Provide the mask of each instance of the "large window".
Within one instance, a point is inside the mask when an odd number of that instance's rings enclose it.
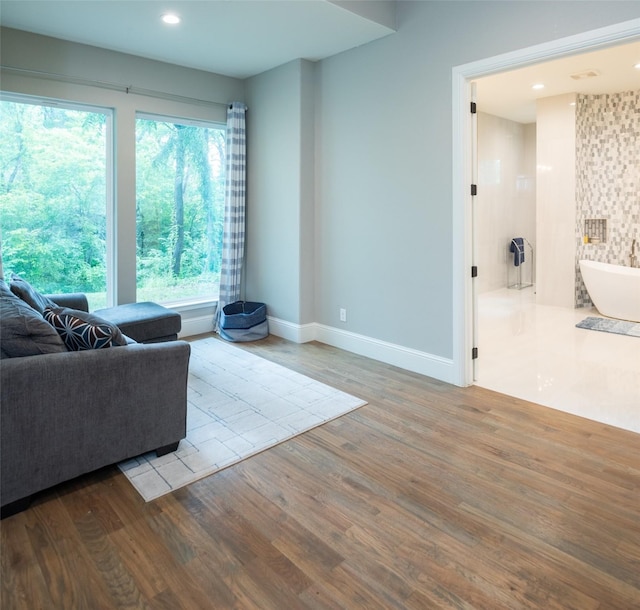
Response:
[[[137,300],[175,303],[218,300],[222,231],[224,205],[224,175],[225,127],[208,123],[197,123],[163,117],[138,115],[136,126]]]
[[[107,306],[114,297],[107,292],[118,280],[111,266],[120,236],[115,233],[112,194],[113,181],[112,110],[4,93],[0,105],[0,238],[5,276],[18,273],[43,293],[85,292],[92,309]],[[214,301],[218,299],[224,205],[225,125],[139,114],[136,121],[136,300],[176,304]]]
[[[107,188],[110,171],[108,144],[110,140],[111,116],[109,111],[47,103],[25,103],[21,100],[7,98],[0,101],[0,219],[3,265],[6,277],[12,272],[22,276],[41,292],[51,293],[86,292],[91,307],[105,306],[107,299]]]

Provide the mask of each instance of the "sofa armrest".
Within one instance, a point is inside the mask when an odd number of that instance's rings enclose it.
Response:
[[[136,344],[105,349],[51,354],[0,360],[0,380],[1,412],[0,432],[2,505],[16,501],[48,487],[94,470],[177,442],[186,436],[187,382],[190,345],[184,340],[159,344]]]
[[[47,295],[48,298],[55,302],[58,306],[88,312],[89,308],[88,301],[86,295],[82,293],[70,293],[68,294],[57,294]]]

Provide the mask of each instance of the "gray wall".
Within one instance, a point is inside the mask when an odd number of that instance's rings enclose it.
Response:
[[[397,33],[313,65],[296,61],[243,82],[107,52],[83,49],[66,43],[43,42],[28,37],[20,44],[3,36],[2,64],[23,63],[35,69],[66,70],[101,80],[128,80],[142,86],[225,103],[235,99],[248,102],[248,225],[246,298],[266,301],[272,315],[293,326],[315,322],[318,327],[366,339],[371,346],[392,345],[407,353],[429,354],[445,360],[453,355],[452,67],[638,17],[640,2],[397,2]],[[3,76],[3,84],[48,96],[84,94],[86,87],[53,83],[34,85],[35,79]],[[102,104],[115,106],[131,117],[131,105],[121,93],[101,90]],[[133,192],[128,187],[118,194],[126,222],[132,221]],[[131,171],[132,143],[125,143],[119,168],[126,174]],[[133,252],[125,252],[118,265],[131,264]],[[339,322],[339,308],[348,310],[348,322]]]
[[[246,98],[249,109],[247,116],[248,165],[247,206],[247,232],[245,294],[246,300],[257,300],[267,303],[270,315],[294,324],[313,323],[314,265],[314,117],[313,113],[314,93],[313,83],[315,65],[307,61],[298,60],[257,76],[247,82]]]
[[[315,133],[315,230],[316,274],[314,319],[318,324],[443,358],[453,357],[452,216],[452,67],[601,27],[640,17],[640,2],[397,2],[397,33],[323,61],[316,66]],[[289,304],[291,290],[265,292],[268,285],[278,286],[285,268],[281,250],[264,246],[249,259],[247,296],[267,295],[271,311],[287,313],[303,308]],[[270,169],[287,181],[268,192],[256,193],[254,180],[249,198],[252,208],[258,197],[261,217],[280,218],[291,232],[300,221],[282,219],[284,201],[299,178],[297,170],[286,176],[292,160],[308,142],[290,141],[296,151],[270,150]],[[265,99],[274,108],[273,97],[299,99],[301,83],[284,83],[279,70],[249,80],[252,107],[262,106]],[[287,118],[272,111],[268,116],[272,135],[287,125]],[[293,244],[303,242],[301,234],[286,240],[292,254]],[[340,323],[338,315],[342,306],[348,310],[348,322]],[[255,139],[249,150],[255,164],[258,153]],[[257,120],[250,110],[249,121]],[[251,227],[251,237],[259,230]]]

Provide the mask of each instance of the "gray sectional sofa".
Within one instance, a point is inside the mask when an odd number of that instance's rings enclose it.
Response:
[[[1,411],[0,432],[1,469],[0,488],[2,517],[27,507],[33,494],[62,482],[105,466],[154,450],[161,454],[174,450],[186,433],[187,381],[190,345],[183,341],[137,343],[123,335],[114,327],[114,338],[106,348],[70,351],[65,342],[56,340],[56,331],[48,335],[47,322],[38,308],[43,303],[27,303],[12,292],[8,284],[0,279],[0,407]],[[46,303],[80,312],[88,310],[85,295],[46,297]],[[45,313],[70,311],[50,308]]]

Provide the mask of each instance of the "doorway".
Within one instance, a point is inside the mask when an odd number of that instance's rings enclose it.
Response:
[[[476,263],[473,257],[473,231],[472,210],[473,200],[470,187],[472,172],[472,123],[470,110],[471,96],[471,84],[475,79],[528,66],[533,64],[605,48],[640,39],[640,18],[612,26],[592,31],[454,68],[452,81],[453,119],[453,200],[454,324],[454,356],[456,383],[462,386],[471,385],[474,381],[473,355],[475,346],[481,359],[482,347],[473,345],[474,331],[474,310],[476,306],[471,269]]]

